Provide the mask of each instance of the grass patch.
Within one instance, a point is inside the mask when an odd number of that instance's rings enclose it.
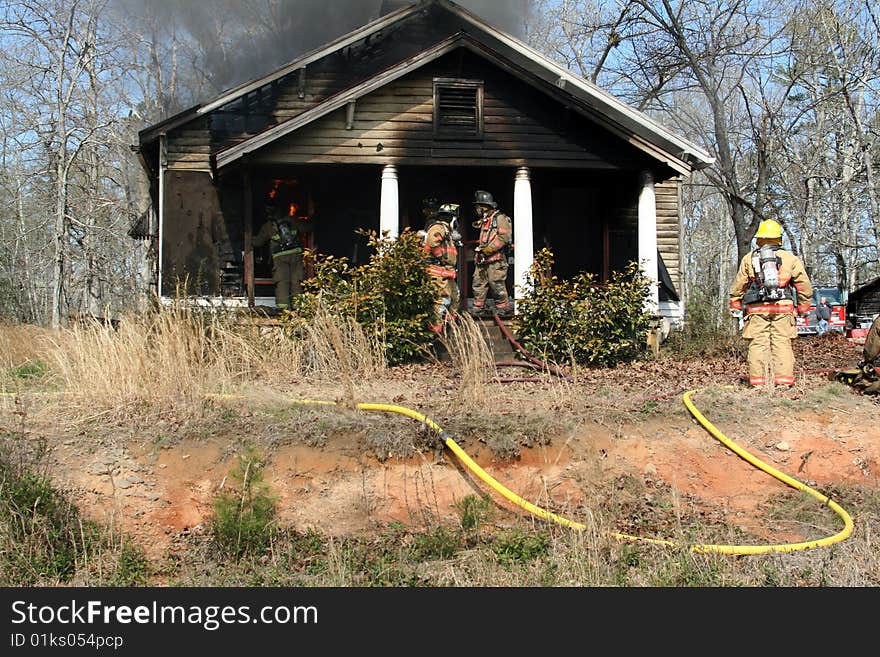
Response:
[[[503,565],[523,564],[547,556],[551,545],[551,540],[548,533],[544,531],[526,530],[516,528],[503,533],[494,539],[491,548],[498,562]]]
[[[153,570],[143,551],[125,536],[118,536],[110,528],[84,518],[67,493],[54,486],[48,476],[40,472],[44,451],[27,452],[19,441],[6,437],[0,440],[0,556],[0,586],[36,586],[79,585],[139,586],[148,584]]]
[[[42,363],[37,361],[30,361],[11,369],[7,373],[8,377],[15,379],[32,380],[41,378],[46,374],[47,370],[46,366]]]

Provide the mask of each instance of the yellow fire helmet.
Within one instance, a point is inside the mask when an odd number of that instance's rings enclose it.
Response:
[[[755,235],[755,239],[777,239],[781,240],[782,236],[782,228],[779,223],[771,219],[768,219],[761,222]]]

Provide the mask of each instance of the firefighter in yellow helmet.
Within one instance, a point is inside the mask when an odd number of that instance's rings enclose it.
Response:
[[[792,340],[797,338],[795,315],[808,313],[813,291],[811,283],[801,260],[794,254],[782,248],[782,226],[777,222],[770,219],[761,222],[755,235],[757,248],[743,257],[731,287],[729,307],[732,316],[744,318],[742,336],[748,343],[749,384],[759,386],[771,382],[777,385],[790,386],[794,384],[794,358]]]

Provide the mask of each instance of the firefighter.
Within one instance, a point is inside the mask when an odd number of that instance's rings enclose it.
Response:
[[[274,204],[268,204],[265,209],[266,220],[253,240],[253,244],[259,248],[269,243],[272,259],[276,306],[281,309],[289,308],[293,297],[301,294],[301,283],[305,275],[302,255],[303,251],[300,235],[312,232],[312,224],[306,219],[299,216],[293,217],[279,211]]]
[[[782,386],[794,385],[794,358],[792,341],[797,338],[795,314],[808,314],[812,295],[812,285],[801,260],[794,254],[782,248],[782,226],[777,222],[769,218],[761,222],[755,235],[757,248],[743,257],[731,287],[729,307],[732,316],[744,319],[742,336],[748,343],[749,382],[753,387],[771,383]]]
[[[425,228],[426,228],[430,222],[438,218],[438,210],[440,206],[440,203],[437,197],[430,196],[422,199],[420,205],[421,213]]]
[[[837,373],[835,377],[838,381],[848,384],[866,394],[880,394],[880,314],[874,320],[866,338],[863,350],[863,359],[854,369],[846,370]]]
[[[473,314],[480,315],[485,311],[486,299],[490,291],[495,300],[495,308],[499,315],[505,316],[511,313],[512,307],[507,290],[508,254],[512,240],[512,223],[508,216],[499,211],[491,193],[480,190],[475,192],[474,206],[478,219],[471,225],[479,230],[478,244],[475,249],[475,267],[473,279]]]
[[[457,264],[460,235],[457,230],[457,223],[459,206],[455,204],[438,205],[436,214],[426,222],[423,246],[427,271],[437,286],[438,295],[434,322],[430,328],[433,332],[442,333],[444,322],[448,319],[453,319],[459,303],[459,291],[457,281]]]

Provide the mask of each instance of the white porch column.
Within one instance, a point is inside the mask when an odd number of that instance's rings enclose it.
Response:
[[[398,179],[397,168],[393,165],[385,165],[382,171],[381,184],[380,215],[380,236],[384,235],[386,231],[393,240],[399,236],[399,210]]]
[[[526,277],[532,265],[534,259],[533,242],[533,221],[530,170],[526,167],[519,167],[516,172],[514,191],[513,226],[514,230],[514,300],[520,298],[525,291]]]
[[[659,314],[659,301],[658,286],[659,276],[658,267],[656,207],[653,175],[646,171],[641,174],[641,186],[638,204],[638,253],[639,261],[645,274],[652,282],[645,309],[652,314]]]

